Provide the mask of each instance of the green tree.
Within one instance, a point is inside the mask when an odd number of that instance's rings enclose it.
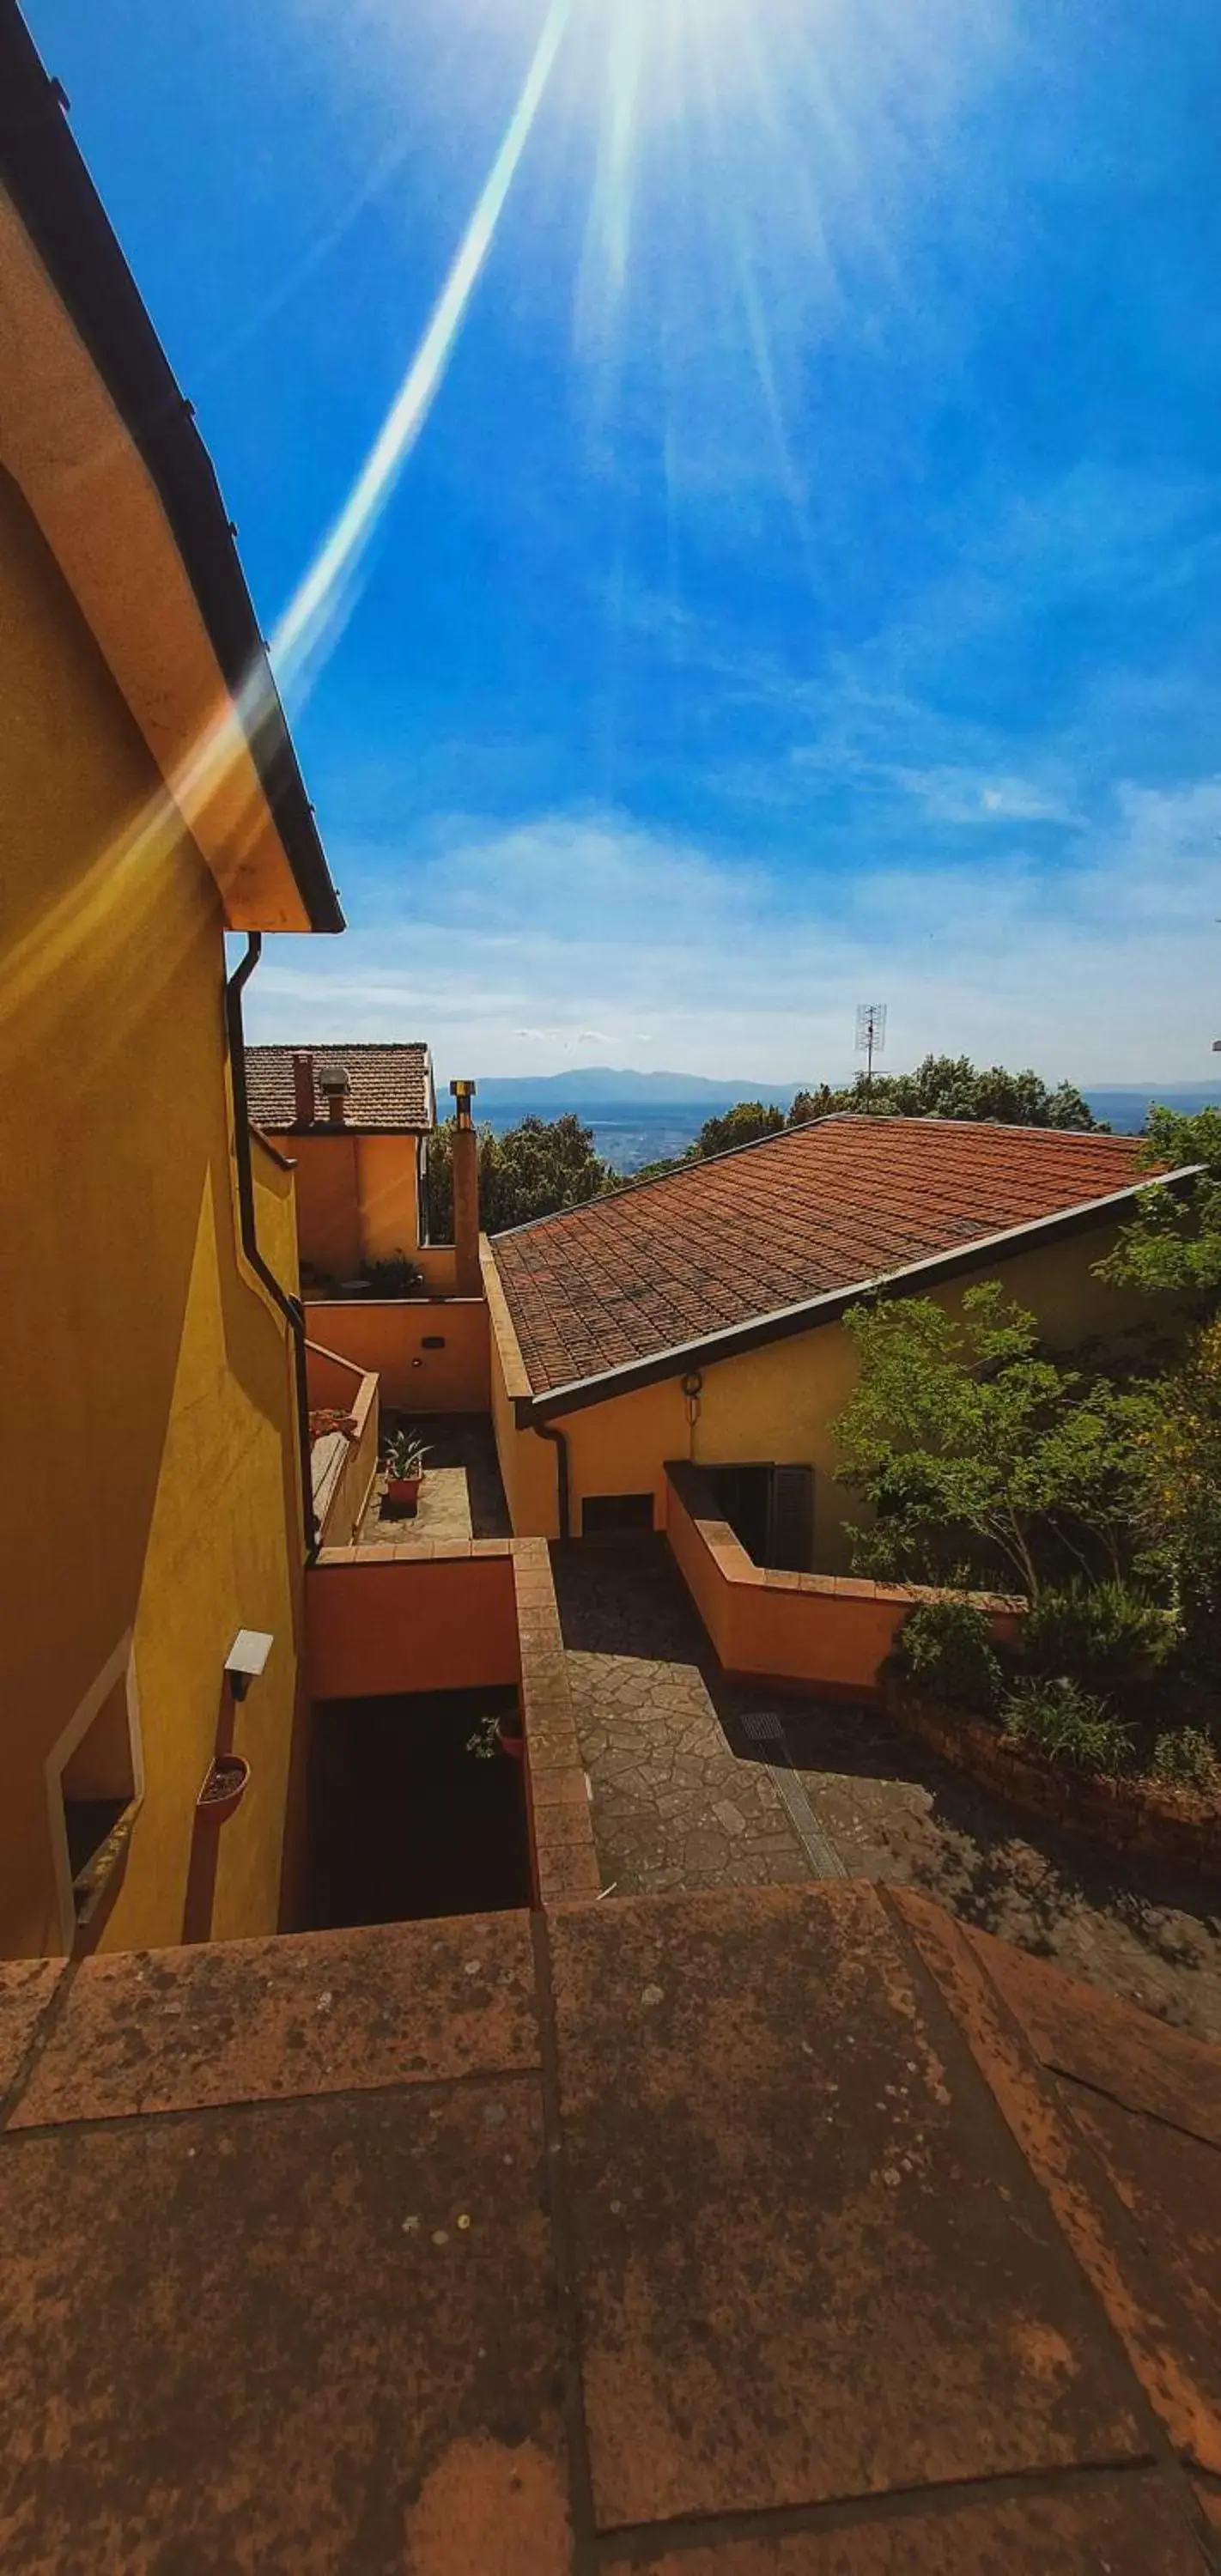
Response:
[[[881,1300],[852,1309],[843,1320],[856,1345],[860,1370],[857,1388],[835,1427],[844,1483],[867,1499],[876,1516],[871,1527],[851,1534],[857,1568],[885,1580],[1003,1579],[1035,1598],[1042,1582],[1073,1562],[1089,1574],[1124,1571],[1148,1482],[1141,1442],[1157,1400],[1149,1384],[1120,1385],[1058,1362],[1040,1350],[1035,1319],[992,1281],[967,1290],[958,1318],[930,1299]]]
[[[497,1232],[591,1199],[616,1184],[616,1173],[594,1151],[593,1132],[570,1113],[548,1123],[533,1115],[499,1136],[486,1124],[477,1130],[481,1221],[484,1231]],[[429,1237],[435,1243],[453,1239],[452,1153],[455,1121],[441,1123],[429,1139],[426,1190]]]
[[[912,1074],[856,1075],[850,1086],[834,1091],[827,1086],[799,1091],[790,1112],[790,1125],[840,1111],[904,1117],[938,1116],[949,1119],[1013,1124],[1078,1131],[1108,1132],[1104,1123],[1095,1119],[1079,1089],[1066,1081],[1051,1089],[1031,1068],[1014,1074],[1003,1067],[979,1068],[968,1058],[928,1055]]]
[[[1156,1106],[1147,1120],[1142,1145],[1142,1163],[1172,1170],[1202,1165],[1200,1177],[1183,1195],[1154,1189],[1144,1193],[1135,1215],[1122,1230],[1114,1252],[1098,1266],[1100,1275],[1116,1284],[1136,1286],[1147,1293],[1172,1292],[1185,1297],[1206,1313],[1215,1309],[1221,1289],[1221,1111],[1209,1108],[1193,1116]]]
[[[1176,1609],[1188,1659],[1214,1679],[1221,1668],[1221,1319],[1214,1319],[1195,1333],[1179,1366],[1161,1384],[1159,1401],[1143,1431],[1141,1446],[1148,1477],[1146,1512],[1151,1537],[1163,1553],[1171,1575]]]
[[[700,1128],[694,1147],[684,1160],[710,1157],[734,1148],[750,1144],[782,1130],[785,1125],[784,1113],[778,1108],[755,1100],[739,1102],[722,1115],[710,1117]]]

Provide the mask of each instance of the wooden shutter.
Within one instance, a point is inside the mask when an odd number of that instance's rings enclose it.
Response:
[[[811,1571],[813,1548],[813,1470],[809,1465],[775,1465],[772,1472],[772,1533],[768,1561],[778,1570]]]

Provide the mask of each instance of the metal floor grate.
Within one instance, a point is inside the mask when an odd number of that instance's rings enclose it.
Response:
[[[742,1731],[749,1740],[763,1742],[767,1741],[783,1743],[783,1727],[781,1719],[773,1712],[752,1712],[744,1715],[741,1720]]]
[[[775,1711],[753,1711],[742,1714],[739,1722],[745,1739],[776,1748],[775,1758],[768,1761],[768,1770],[817,1877],[834,1878],[847,1876],[843,1860],[817,1819],[789,1752],[781,1718]]]

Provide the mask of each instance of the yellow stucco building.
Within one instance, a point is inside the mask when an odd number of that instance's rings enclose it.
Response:
[[[343,925],[211,466],[37,57],[23,42],[0,140],[0,1158],[5,1467],[0,1538],[6,1630],[0,1736],[0,1953],[13,1955],[271,1931],[279,1920],[302,1717],[299,1659],[307,1518],[302,1472],[292,1173],[248,1132],[241,1085],[240,986],[257,956],[257,937],[227,988],[224,931],[335,931]],[[222,1830],[197,1818],[196,1797],[218,1752],[249,1766],[240,1805]],[[261,1676],[239,1702],[224,1669],[238,1631],[272,1639]]]
[[[756,1561],[796,1570],[846,1571],[855,1501],[837,1481],[833,1426],[855,1383],[855,1348],[840,1318],[870,1290],[926,1294],[953,1306],[974,1279],[993,1277],[1035,1314],[1050,1346],[1067,1351],[1095,1338],[1112,1342],[1143,1318],[1142,1300],[1102,1283],[1096,1271],[1140,1189],[1177,1187],[1181,1176],[1142,1172],[1137,1139],[959,1122],[843,1116],[815,1122],[522,1227],[484,1243],[484,1272],[491,1324],[493,1413],[503,1479],[515,1530],[555,1537],[667,1525],[666,1461],[691,1460],[708,1470]]]

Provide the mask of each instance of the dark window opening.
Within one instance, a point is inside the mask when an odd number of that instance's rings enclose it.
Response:
[[[654,1526],[654,1500],[652,1492],[637,1494],[615,1494],[584,1497],[582,1504],[582,1534],[586,1536],[629,1531],[651,1531]]]
[[[813,1469],[805,1465],[748,1464],[709,1468],[704,1470],[724,1516],[754,1563],[779,1570],[810,1571],[813,1557]]]
[[[90,1920],[102,1888],[122,1854],[126,1836],[117,1830],[135,1814],[137,1784],[126,1674],[111,1689],[60,1773],[60,1787],[75,1914],[79,1925]]]
[[[301,1928],[319,1929],[529,1907],[531,1894],[523,1763],[495,1746],[482,1756],[467,1749],[472,1735],[490,1736],[487,1719],[503,1718],[510,1734],[519,1728],[517,1691],[510,1687],[325,1702],[315,1706],[310,1751],[306,1888]]]

